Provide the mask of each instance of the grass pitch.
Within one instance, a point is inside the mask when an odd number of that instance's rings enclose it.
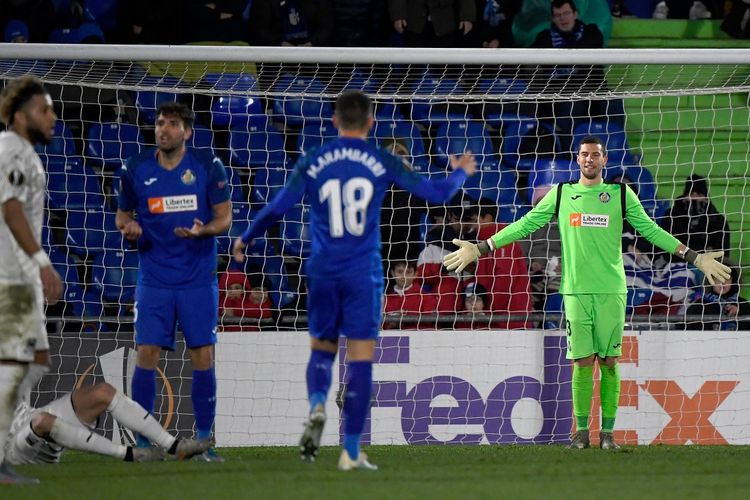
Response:
[[[0,498],[7,499],[175,499],[321,499],[325,500],[379,498],[385,499],[500,498],[626,498],[630,500],[642,498],[750,498],[750,446],[681,446],[625,447],[619,450],[568,450],[560,446],[373,446],[367,448],[371,461],[379,465],[379,472],[358,471],[343,473],[336,470],[339,448],[325,447],[314,464],[302,463],[295,448],[235,448],[218,450],[228,460],[224,463],[166,462],[146,464],[125,463],[89,454],[67,452],[59,465],[16,467],[23,473],[41,478],[42,485],[23,487],[0,487]]]

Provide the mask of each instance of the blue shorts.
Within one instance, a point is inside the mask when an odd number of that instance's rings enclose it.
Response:
[[[310,335],[318,339],[334,341],[341,336],[361,340],[374,339],[378,337],[381,322],[383,291],[383,278],[382,271],[365,276],[331,278],[319,276],[310,276],[308,282],[308,322]]]
[[[187,345],[191,349],[217,343],[216,329],[218,318],[218,284],[204,286],[180,289],[159,288],[139,285],[136,289],[135,298],[135,328],[137,345],[154,345],[173,351],[176,344],[176,329],[178,321]]]

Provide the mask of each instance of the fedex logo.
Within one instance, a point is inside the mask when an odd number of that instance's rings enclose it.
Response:
[[[569,222],[571,227],[594,227],[605,228],[609,226],[609,215],[574,213],[570,213]]]
[[[565,357],[565,336],[548,334],[543,341],[542,380],[526,375],[517,375],[491,382],[490,388],[481,392],[470,381],[451,375],[435,374],[415,384],[402,380],[375,380],[373,390],[372,408],[400,408],[400,429],[407,444],[480,444],[484,439],[491,444],[504,443],[528,444],[567,443],[573,429],[571,387],[572,365]],[[739,384],[737,380],[704,380],[697,390],[684,391],[678,380],[639,379],[637,375],[639,362],[639,344],[637,335],[623,337],[623,354],[619,362],[631,377],[624,376],[621,382],[619,428],[615,430],[615,441],[624,444],[727,444],[727,440],[709,419]],[[421,355],[419,349],[410,347],[410,336],[386,336],[379,339],[374,362],[383,365],[402,365],[406,373],[410,373],[411,363],[418,367],[420,360],[411,358]],[[513,426],[514,410],[521,399],[525,411],[529,402],[537,404],[541,418],[537,435],[520,435]],[[645,403],[647,408],[657,404],[667,417],[658,423],[659,427],[646,432],[635,416]],[[596,369],[590,426],[593,440],[597,441],[600,418],[599,375]],[[339,376],[342,388],[346,379],[345,364],[340,361]],[[371,438],[369,418],[364,429],[363,441],[369,443]],[[346,359],[343,343],[339,360]],[[532,416],[519,416],[516,408],[515,418],[528,419]]]
[[[191,211],[197,210],[198,206],[197,198],[197,194],[191,194],[189,195],[185,195],[161,197],[152,197],[148,199],[148,209],[150,213],[158,214],[159,213],[167,213]]]

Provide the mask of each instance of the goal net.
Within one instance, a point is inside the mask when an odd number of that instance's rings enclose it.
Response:
[[[732,289],[724,294],[705,286],[697,269],[667,256],[626,225],[622,251],[628,283],[626,348],[618,437],[625,443],[745,443],[740,424],[750,414],[750,392],[743,392],[750,342],[741,332],[750,318],[741,306],[736,316],[726,308],[748,294],[739,286],[750,259],[748,206],[750,51],[656,50],[427,50],[215,47],[1,46],[0,80],[31,74],[41,77],[51,92],[59,118],[52,143],[38,150],[48,172],[48,210],[42,242],[65,282],[65,301],[47,310],[55,368],[39,389],[39,404],[89,379],[106,380],[128,391],[133,367],[133,302],[138,263],[137,250],[120,236],[114,225],[119,169],[124,159],[153,145],[156,107],[171,100],[187,103],[198,117],[187,145],[212,151],[226,166],[234,211],[230,234],[217,238],[221,297],[218,369],[220,373],[219,444],[293,444],[305,407],[306,258],[311,248],[305,199],[248,249],[247,264],[238,267],[228,256],[231,243],[283,186],[296,160],[338,134],[331,122],[334,100],[344,90],[363,90],[375,100],[375,121],[370,140],[400,155],[418,174],[435,179],[447,175],[450,156],[471,150],[480,168],[451,202],[436,207],[394,188],[385,199],[381,226],[383,264],[386,281],[385,311],[369,438],[375,443],[435,443],[566,442],[571,429],[570,364],[565,358],[558,230],[553,224],[479,262],[475,270],[457,276],[440,267],[454,236],[476,241],[521,218],[556,184],[579,178],[576,148],[585,135],[601,137],[609,156],[604,179],[631,185],[650,217],[695,249],[722,249],[736,272]],[[163,363],[157,412],[165,426],[188,432],[191,427],[190,371],[183,345]],[[265,289],[264,308],[249,308],[225,291],[239,284],[249,301],[252,289]],[[328,443],[337,442],[336,419],[325,434]],[[106,425],[107,431],[120,436],[118,426]]]

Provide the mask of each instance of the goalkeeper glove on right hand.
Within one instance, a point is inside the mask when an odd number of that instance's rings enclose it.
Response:
[[[443,262],[448,271],[454,271],[458,273],[462,272],[467,266],[479,258],[481,254],[476,244],[470,242],[457,239],[452,239],[453,244],[459,247],[459,249],[445,256]]]
[[[711,285],[714,285],[716,279],[720,283],[724,283],[731,278],[731,269],[717,260],[723,256],[724,252],[722,251],[717,251],[713,252],[709,252],[699,253],[694,261],[694,265],[703,272],[706,278]]]

